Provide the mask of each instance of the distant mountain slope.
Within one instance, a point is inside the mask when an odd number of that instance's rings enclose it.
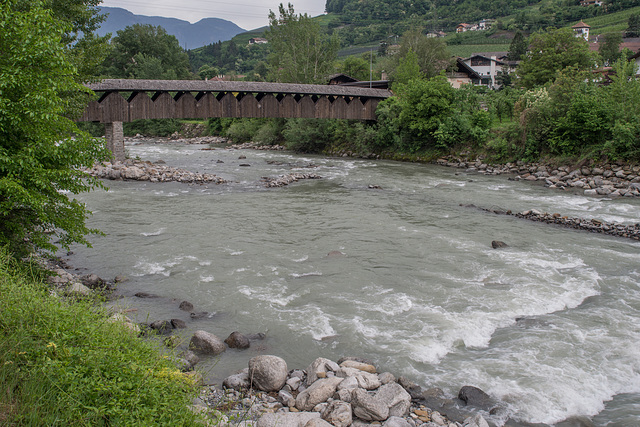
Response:
[[[181,46],[187,49],[191,49],[203,46],[220,41],[230,40],[233,36],[246,31],[230,21],[217,18],[205,18],[193,24],[186,21],[173,18],[155,17],[140,15],[136,15],[122,8],[104,7],[100,7],[102,13],[108,14],[108,18],[102,25],[98,32],[99,35],[110,33],[115,36],[117,31],[129,26],[136,24],[149,24],[155,26],[161,26],[170,34],[175,36],[179,41]]]

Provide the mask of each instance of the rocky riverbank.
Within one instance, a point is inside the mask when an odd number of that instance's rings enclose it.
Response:
[[[108,163],[110,162],[97,164],[92,168],[86,171],[92,176],[104,179],[115,180],[130,180],[156,182],[178,182],[194,184],[203,184],[207,183],[220,184],[226,183],[227,181],[213,174],[200,173],[196,173],[182,169],[166,166],[162,160],[154,163],[147,161],[143,161],[127,159],[123,162]]]
[[[620,164],[607,164],[576,167],[564,166],[556,166],[540,163],[529,163],[519,162],[500,165],[492,165],[485,163],[482,159],[468,160],[453,156],[437,159],[436,164],[452,167],[465,169],[466,172],[474,172],[489,175],[511,174],[515,176],[510,179],[543,182],[548,188],[553,189],[582,191],[587,196],[629,197],[640,197],[640,165]]]

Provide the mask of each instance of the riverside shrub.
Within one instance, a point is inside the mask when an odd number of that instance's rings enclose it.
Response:
[[[51,295],[45,284],[34,279],[25,266],[17,263],[10,257],[6,248],[0,248],[0,348],[0,425],[51,425],[86,426],[109,425],[156,425],[189,426],[196,425],[200,419],[188,407],[195,396],[195,388],[190,380],[178,371],[171,360],[160,355],[159,349],[153,342],[143,340],[120,323],[109,323],[104,310],[89,301],[71,303]]]

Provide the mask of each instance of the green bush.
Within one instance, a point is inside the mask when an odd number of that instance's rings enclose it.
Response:
[[[191,379],[178,371],[171,360],[160,355],[158,347],[152,342],[143,340],[121,323],[107,321],[106,311],[91,302],[83,301],[71,303],[50,295],[47,286],[36,280],[7,255],[7,250],[0,248],[0,313],[0,419],[2,425],[66,425],[81,426],[112,425],[116,426],[151,425],[193,426],[199,419],[188,407],[195,396],[196,389]]]
[[[264,123],[264,119],[243,119],[235,119],[225,132],[225,134],[233,143],[240,144],[253,141],[257,132]]]
[[[288,149],[298,152],[309,153],[319,153],[325,150],[332,142],[333,130],[333,121],[329,119],[291,119],[287,121],[283,134],[285,140],[285,144]]]
[[[123,123],[124,136],[134,136],[138,134],[150,137],[167,137],[181,130],[182,124],[180,120],[174,119],[146,119],[142,120],[137,120],[130,122]]]

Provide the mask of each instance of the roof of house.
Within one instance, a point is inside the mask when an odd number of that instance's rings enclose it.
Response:
[[[580,22],[572,26],[573,29],[587,28],[591,28],[590,27],[589,25],[585,23],[581,20]]]
[[[468,65],[465,63],[463,58],[458,57],[456,61],[457,71],[461,72],[466,74],[471,78],[481,79],[481,76],[474,70]]]

